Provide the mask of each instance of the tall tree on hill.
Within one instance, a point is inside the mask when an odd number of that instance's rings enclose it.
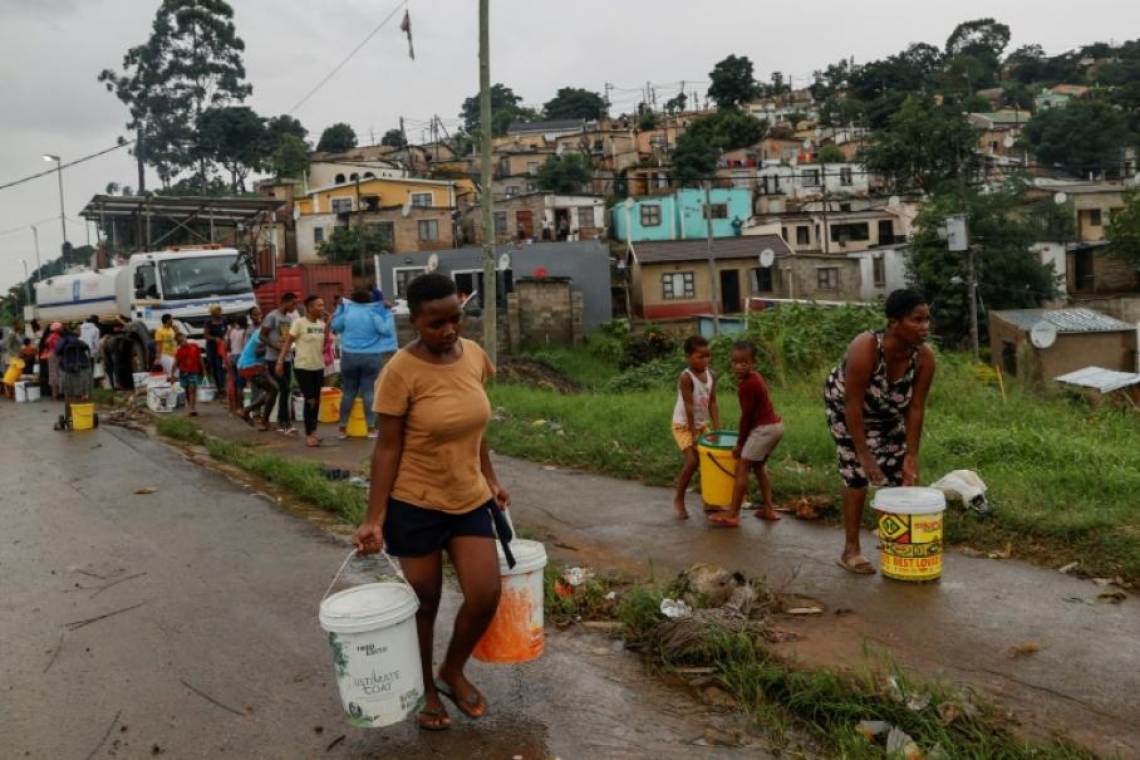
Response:
[[[886,175],[896,190],[916,190],[932,192],[945,182],[957,177],[962,162],[972,155],[977,143],[977,134],[960,112],[937,107],[931,100],[909,95],[895,114],[891,115],[886,126],[872,135],[871,142],[862,152],[862,159],[868,168]]]
[[[946,53],[949,58],[964,54],[988,60],[995,68],[1011,38],[1011,32],[1009,27],[989,17],[960,23],[953,31],[946,41]]]
[[[266,138],[271,149],[274,149],[282,137],[287,134],[304,141],[308,135],[308,131],[299,120],[289,115],[281,115],[267,120],[265,125],[266,131]]]
[[[491,87],[492,133],[496,136],[503,136],[512,122],[519,121],[523,122],[536,120],[538,115],[534,110],[521,106],[522,99],[514,93],[512,89],[500,83]],[[478,93],[464,100],[460,116],[464,122],[464,130],[469,135],[478,135],[480,127],[480,103]]]
[[[337,153],[351,150],[357,146],[357,137],[355,132],[348,123],[339,122],[326,128],[322,133],[316,149],[319,152]]]
[[[399,129],[394,128],[386,131],[382,137],[380,145],[385,146],[394,147],[400,149],[407,147],[407,142],[404,137],[404,133]]]
[[[1127,126],[1125,114],[1111,104],[1093,100],[1078,100],[1064,107],[1047,109],[1033,116],[1025,128],[1024,138],[1039,162],[1062,167],[1074,176],[1082,177],[1122,169],[1125,149],[1134,138]]]
[[[208,184],[209,169],[206,154],[201,148],[197,126],[202,115],[209,109],[241,102],[252,93],[252,86],[246,83],[242,54],[245,44],[236,34],[231,6],[224,0],[163,0],[155,16],[150,37],[146,43],[129,49],[124,57],[122,74],[105,69],[97,78],[130,109],[131,118],[126,127],[143,136],[143,159],[155,169],[166,186],[181,172],[194,169],[194,182],[204,187]]]
[[[540,167],[537,178],[538,187],[542,190],[563,194],[567,194],[580,192],[584,184],[590,181],[592,175],[588,164],[580,153],[567,153],[560,156],[552,156]]]
[[[735,108],[754,99],[760,90],[755,79],[753,62],[746,56],[730,55],[717,63],[709,76],[712,83],[708,90],[708,97],[717,103],[718,108]]]
[[[235,195],[246,191],[245,179],[251,172],[260,171],[265,162],[267,145],[265,121],[247,106],[231,106],[210,109],[203,113],[198,122],[199,145],[208,160],[221,165],[230,174],[230,188]]]
[[[288,133],[281,136],[271,154],[270,154],[269,165],[278,179],[289,178],[300,179],[310,166],[309,146],[303,139]]]
[[[606,113],[606,100],[599,94],[582,88],[563,87],[557,91],[555,97],[544,105],[544,117],[549,120],[580,119],[591,121],[602,119]]]

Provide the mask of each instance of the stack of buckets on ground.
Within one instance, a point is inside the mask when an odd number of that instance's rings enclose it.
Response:
[[[378,728],[398,723],[412,717],[423,705],[424,686],[414,617],[419,605],[413,589],[402,580],[357,585],[324,598],[319,607],[319,623],[328,636],[341,699],[349,723],[359,727]],[[475,658],[488,663],[523,663],[540,657],[544,647],[543,574],[547,559],[543,543],[515,538],[510,545],[517,564],[509,569],[500,546],[499,555],[503,591],[496,615],[474,651]]]
[[[934,581],[941,577],[943,552],[943,517],[946,501],[943,492],[934,488],[911,487],[879,488],[872,501],[872,508],[876,511],[880,553],[880,565],[883,576],[895,580],[918,582]],[[731,505],[736,460],[731,455],[739,436],[734,431],[714,431],[701,436],[698,441],[702,499],[710,507],[725,508]]]
[[[19,403],[33,402],[40,400],[40,389],[38,383],[38,378],[34,375],[23,374],[26,365],[23,359],[19,357],[14,357],[9,360],[8,365],[4,373],[3,382],[13,389],[14,400]]]

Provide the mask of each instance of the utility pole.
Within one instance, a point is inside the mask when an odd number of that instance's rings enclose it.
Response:
[[[361,201],[361,194],[359,173],[357,173],[355,184],[358,228],[358,232],[360,240],[360,248],[359,252],[360,260],[360,275],[363,280],[366,276],[365,262],[366,260],[366,246],[363,215],[363,205]],[[375,275],[378,277],[378,270]]]
[[[967,253],[967,288],[971,349],[975,361],[979,360],[979,334],[977,304],[977,287],[975,263],[975,247],[969,240],[965,168],[965,162],[960,159],[958,167],[958,183],[960,222],[957,226],[958,234],[948,234],[948,250]],[[950,231],[950,223],[948,219],[948,231]]]
[[[497,364],[497,272],[494,254],[495,232],[493,221],[492,171],[491,153],[492,145],[492,122],[489,35],[489,10],[490,0],[480,0],[479,7],[480,122],[482,206],[483,251],[483,347],[492,363]]]
[[[828,192],[826,174],[826,165],[821,160],[820,167],[820,171],[823,194],[823,250],[825,255],[830,253],[830,234],[828,217],[829,205]]]
[[[135,155],[137,163],[138,182],[137,183],[137,194],[141,196],[145,194],[145,172],[144,149],[144,136],[145,122],[140,122],[136,131],[136,136]]]
[[[33,236],[34,238],[34,250],[36,258],[36,263],[37,267],[36,274],[37,281],[42,278],[42,265],[40,255],[40,251],[38,235],[38,230],[36,226],[32,225]]]
[[[411,171],[411,153],[406,131],[405,126],[404,117],[400,116],[399,119],[399,126],[402,137],[403,147],[405,154],[405,167]]]
[[[720,306],[719,301],[719,291],[717,275],[713,252],[713,229],[711,205],[711,180],[706,179],[704,183],[705,187],[705,212],[707,240],[707,257],[710,281],[710,288],[713,318],[714,336],[719,336],[720,332],[719,319]]]

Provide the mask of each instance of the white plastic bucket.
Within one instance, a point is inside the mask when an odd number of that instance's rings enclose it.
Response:
[[[341,698],[349,723],[357,727],[376,728],[404,721],[422,706],[424,689],[414,615],[419,606],[417,598],[409,586],[401,583],[372,583],[347,589],[324,599],[320,606],[319,618],[321,626],[328,634]]]
[[[181,389],[168,383],[149,382],[147,392],[147,405],[150,410],[157,413],[166,413],[173,412],[178,406],[180,401]]]
[[[198,401],[205,402],[211,402],[215,400],[216,396],[216,388],[212,385],[203,385],[198,387]]]
[[[38,384],[30,381],[25,384],[26,400],[29,402],[38,402],[41,398],[41,390]]]
[[[29,401],[27,390],[28,386],[26,382],[22,381],[19,381],[13,384],[14,392],[14,400],[18,403],[25,403]]]
[[[137,372],[132,375],[133,382],[136,387],[142,386],[146,384],[151,375],[147,372]]]
[[[513,568],[508,568],[501,546],[499,546],[500,571],[502,579],[502,592],[500,602],[494,618],[473,652],[474,658],[487,663],[520,663],[535,659],[542,654],[544,647],[544,594],[543,573],[547,560],[544,544],[536,541],[516,539],[509,543],[517,565]]]
[[[943,517],[946,501],[943,492],[933,488],[915,487],[899,487],[878,489],[873,498],[872,506],[878,513],[878,528],[881,570],[884,577],[908,582],[924,582],[938,580],[942,574],[943,554]]]
[[[292,404],[293,416],[294,420],[303,420],[304,416],[304,410],[305,400],[303,396],[295,393],[291,398]]]

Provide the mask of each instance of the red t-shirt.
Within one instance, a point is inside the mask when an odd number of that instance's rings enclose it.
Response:
[[[175,359],[180,373],[191,374],[197,374],[201,372],[202,366],[201,357],[202,353],[201,349],[196,343],[188,342],[178,348],[175,354]]]
[[[744,379],[740,383],[738,387],[738,396],[741,408],[741,418],[739,430],[739,437],[742,442],[752,430],[760,426],[778,423],[782,420],[775,412],[764,379],[760,373],[753,371]]]

